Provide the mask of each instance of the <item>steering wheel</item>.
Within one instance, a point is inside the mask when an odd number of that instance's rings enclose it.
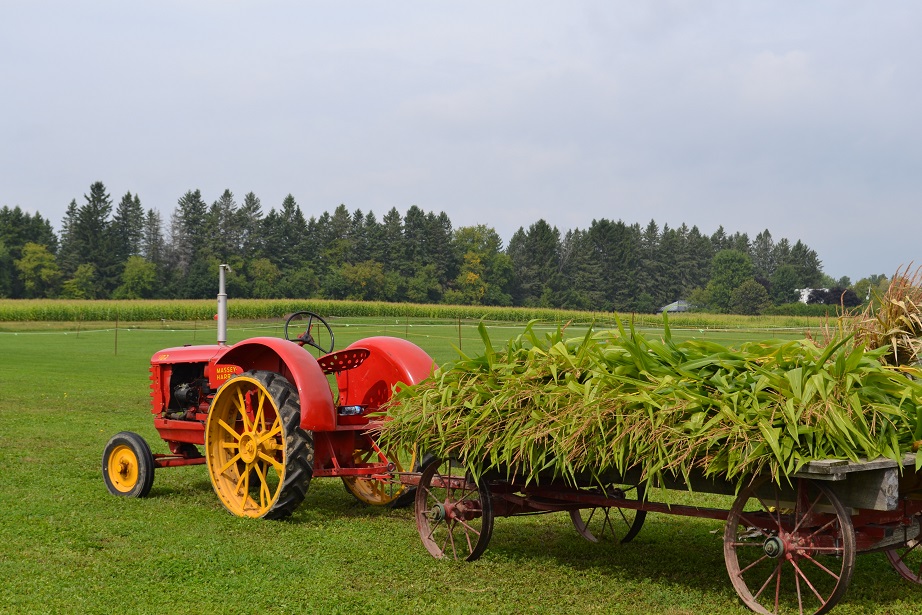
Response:
[[[284,334],[285,339],[296,343],[301,346],[308,345],[313,347],[325,354],[332,352],[334,345],[334,334],[329,324],[321,316],[309,311],[300,311],[292,314],[288,317],[285,323]],[[325,348],[315,340],[311,332],[315,321],[319,322],[329,333],[329,347]],[[306,317],[307,321],[307,325],[303,333],[294,338],[290,337],[289,330],[291,323],[296,320],[301,320]]]

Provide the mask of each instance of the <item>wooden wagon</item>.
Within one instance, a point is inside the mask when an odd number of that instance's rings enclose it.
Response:
[[[855,462],[831,459],[811,462],[789,480],[777,482],[757,476],[739,489],[729,481],[694,475],[687,480],[665,481],[660,487],[735,496],[730,510],[663,503],[649,499],[639,473],[582,481],[528,481],[497,472],[486,472],[475,481],[467,467],[453,460],[433,460],[419,473],[401,473],[401,482],[416,486],[415,518],[423,545],[435,557],[474,560],[483,554],[491,538],[495,518],[537,513],[568,512],[577,531],[589,541],[616,540],[626,544],[638,534],[649,512],[724,520],[723,556],[730,579],[742,602],[757,613],[826,613],[843,597],[851,580],[857,555],[882,551],[898,574],[912,583],[922,584],[922,549],[919,538],[922,515],[922,472],[915,472],[915,455],[906,455],[902,465],[887,459]]]

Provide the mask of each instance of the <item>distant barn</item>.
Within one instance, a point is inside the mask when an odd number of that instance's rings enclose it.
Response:
[[[665,312],[685,312],[689,311],[690,307],[689,303],[684,300],[679,300],[674,302],[667,305],[661,307],[657,309],[656,313],[659,314]]]

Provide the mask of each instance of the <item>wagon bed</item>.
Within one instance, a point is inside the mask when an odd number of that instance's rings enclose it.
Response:
[[[639,472],[568,484],[560,480],[531,481],[492,470],[474,480],[466,467],[455,461],[432,460],[420,473],[400,473],[402,483],[417,486],[415,516],[422,543],[434,557],[473,560],[482,556],[491,538],[495,518],[539,513],[568,512],[577,532],[589,541],[630,542],[640,531],[649,512],[715,519],[725,522],[723,545],[726,566],[731,582],[744,604],[757,613],[826,613],[843,597],[851,580],[856,554],[882,552],[899,575],[912,583],[922,584],[922,548],[919,538],[922,515],[922,472],[915,471],[915,455],[909,454],[900,463],[887,459],[853,461],[831,459],[809,462],[788,481],[777,484],[765,476],[755,477],[738,490],[735,482],[696,474],[687,480],[664,478],[657,487],[736,497],[730,510],[673,504],[650,500]]]

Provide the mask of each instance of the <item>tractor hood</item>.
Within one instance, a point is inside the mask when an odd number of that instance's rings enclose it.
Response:
[[[151,359],[151,365],[183,363],[210,363],[215,357],[228,351],[230,347],[226,345],[221,345],[213,344],[209,345],[183,346],[168,348],[159,351],[154,354]]]

